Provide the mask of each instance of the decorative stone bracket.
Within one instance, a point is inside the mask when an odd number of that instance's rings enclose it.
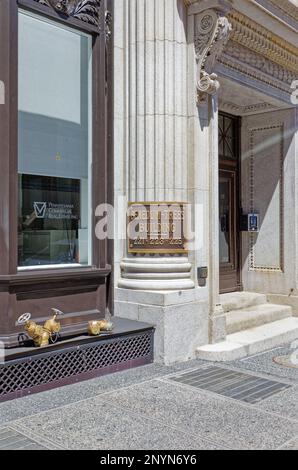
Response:
[[[224,47],[228,40],[232,29],[231,25],[226,17],[214,10],[210,9],[203,12],[195,16],[195,47],[197,66],[197,99],[198,103],[203,102],[208,94],[215,94],[218,90],[220,86],[217,76],[213,71],[217,60],[223,52]]]

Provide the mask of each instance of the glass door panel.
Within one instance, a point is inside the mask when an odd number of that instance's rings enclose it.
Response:
[[[231,187],[231,183],[229,178],[221,177],[219,184],[219,254],[220,264],[230,263],[231,257],[230,258],[231,250]]]

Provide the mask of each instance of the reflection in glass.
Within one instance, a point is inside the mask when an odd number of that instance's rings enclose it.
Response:
[[[87,35],[24,12],[19,12],[19,211],[18,218],[19,266],[36,266],[70,264],[90,264],[90,191],[91,119],[91,78],[92,38]]]
[[[226,160],[237,160],[237,129],[235,119],[225,115],[219,115],[219,155],[221,159]]]
[[[229,180],[221,180],[219,184],[219,251],[220,263],[230,263],[230,185]]]

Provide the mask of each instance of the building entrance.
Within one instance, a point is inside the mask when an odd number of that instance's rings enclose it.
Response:
[[[220,113],[219,118],[219,251],[220,273],[220,293],[231,292],[241,290],[240,257],[240,234],[239,227],[240,205],[240,165],[239,161],[240,135],[240,118],[222,113]]]

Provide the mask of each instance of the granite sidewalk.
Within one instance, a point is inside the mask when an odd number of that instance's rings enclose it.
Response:
[[[13,401],[0,404],[0,450],[43,449],[144,450],[282,449],[293,450],[298,448],[298,369],[285,367],[274,363],[272,358],[290,353],[289,344],[258,355],[230,363],[218,364],[197,360],[168,367],[155,364],[73,385]],[[242,390],[252,382],[256,384],[253,393],[257,398],[253,404],[247,399],[247,395],[231,393],[231,387]],[[264,382],[268,386],[264,395]]]

